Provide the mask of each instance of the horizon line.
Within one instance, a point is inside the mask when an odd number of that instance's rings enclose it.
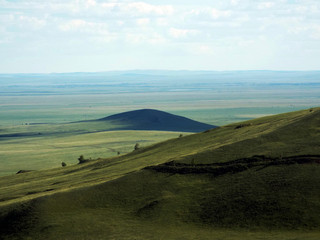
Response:
[[[90,71],[77,71],[55,72],[0,72],[0,75],[13,75],[26,74],[24,75],[31,74],[41,74],[45,75],[54,74],[68,74],[95,73],[105,73],[136,72],[264,72],[262,71],[269,72],[316,72],[320,71],[320,69],[316,70],[317,69],[307,70],[287,70],[285,69],[281,70],[263,69],[259,69],[237,70],[198,70],[192,69],[194,70],[182,69],[128,69],[126,70],[112,70]]]

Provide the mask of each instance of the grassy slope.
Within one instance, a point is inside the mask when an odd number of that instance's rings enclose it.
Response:
[[[2,216],[6,216],[6,236],[10,236],[10,230],[16,235],[18,231],[24,236],[53,239],[57,237],[71,239],[133,239],[158,239],[162,238],[177,239],[211,239],[215,236],[222,239],[314,239],[319,239],[320,211],[320,171],[318,163],[285,165],[254,168],[235,174],[230,173],[217,177],[207,174],[189,175],[158,173],[149,169],[127,174],[147,166],[174,160],[178,162],[190,163],[193,158],[198,163],[224,162],[261,153],[272,156],[284,156],[319,153],[319,124],[320,108],[275,116],[254,120],[241,124],[233,124],[204,133],[192,135],[167,141],[120,157],[91,162],[83,165],[0,178],[0,184],[7,187],[0,190],[2,198]],[[242,229],[256,229],[254,233]],[[21,200],[33,199],[22,204]],[[235,230],[220,230],[231,227]],[[51,197],[35,198],[44,195]],[[7,215],[12,209],[16,210]]]
[[[175,132],[145,131],[107,131],[103,132],[80,134],[74,134],[30,137],[11,138],[0,141],[0,154],[1,158],[0,169],[0,175],[6,175],[13,174],[22,169],[37,170],[41,169],[56,168],[61,166],[61,162],[65,162],[68,165],[73,165],[78,162],[77,158],[82,154],[86,158],[96,159],[100,157],[110,157],[117,156],[117,152],[124,154],[132,151],[134,146],[137,142],[142,146],[146,146],[172,138],[178,137],[179,133]]]
[[[155,174],[149,171],[141,171],[116,180],[96,186],[75,191],[57,194],[48,198],[36,199],[23,205],[10,206],[16,210],[5,223],[0,223],[10,237],[11,232],[16,237],[39,239],[216,239],[291,239],[319,239],[319,230],[310,230],[308,225],[293,229],[287,226],[275,226],[280,221],[274,221],[261,215],[255,204],[248,207],[253,215],[260,219],[258,226],[247,221],[244,226],[231,225],[221,226],[203,221],[203,214],[211,214],[213,210],[202,208],[216,207],[212,204],[220,204],[219,208],[225,212],[226,220],[238,223],[237,218],[247,219],[243,216],[241,200],[232,201],[231,197],[243,198],[251,204],[255,201],[260,201],[261,207],[267,208],[265,196],[257,193],[270,194],[276,192],[261,188],[253,191],[251,188],[259,186],[269,172],[264,172],[262,178],[251,171],[243,175],[213,179],[208,176]],[[286,206],[274,205],[274,215],[288,223],[287,217],[298,215],[302,218],[301,222],[306,223],[305,217],[317,217],[314,206],[307,211],[302,206],[296,207],[290,212],[284,212],[293,207],[292,203],[286,203],[282,200],[290,199],[295,192],[288,196],[285,191],[280,202]],[[308,203],[299,195],[294,197],[295,204]],[[211,200],[211,205],[203,205],[205,197]],[[300,194],[310,193],[304,196],[309,199],[311,191],[307,189]],[[292,169],[291,174],[298,173],[299,169]],[[277,202],[279,197],[273,195],[273,199]],[[276,178],[274,183],[283,181]],[[238,185],[229,187],[233,182]],[[250,183],[250,188],[243,186]],[[313,196],[316,201],[320,196]],[[279,173],[269,169],[274,174]],[[305,174],[311,173],[306,169]],[[235,211],[240,205],[240,210]],[[213,197],[219,197],[218,201]],[[278,209],[284,209],[278,213]],[[271,226],[266,227],[270,222]],[[237,203],[236,207],[232,204]]]
[[[0,164],[0,176],[14,173],[22,169],[36,170],[41,169],[46,169],[60,166],[63,161],[69,164],[73,164],[77,162],[77,158],[82,154],[88,157],[97,158],[101,156],[114,156],[114,145],[110,142],[109,137],[116,141],[120,142],[124,148],[115,150],[124,153],[129,151],[129,150],[126,142],[134,140],[130,145],[134,145],[136,141],[140,140],[139,133],[136,138],[131,136],[126,139],[132,133],[122,133],[104,132],[119,127],[119,125],[105,122],[91,122],[85,123],[77,122],[79,123],[61,124],[47,124],[25,125],[6,127],[0,127],[0,156],[2,160]]]

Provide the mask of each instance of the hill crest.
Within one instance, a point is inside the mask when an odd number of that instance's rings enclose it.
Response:
[[[99,121],[108,121],[123,125],[122,130],[153,130],[168,131],[191,132],[201,132],[210,129],[218,127],[216,126],[200,122],[184,117],[162,111],[153,109],[139,109],[141,110],[136,110],[120,113],[103,118],[96,120]]]

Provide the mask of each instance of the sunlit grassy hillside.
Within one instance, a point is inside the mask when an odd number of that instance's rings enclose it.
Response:
[[[136,143],[143,147],[165,140],[178,137],[180,133],[175,132],[153,131],[131,131],[108,131],[91,133],[59,135],[28,137],[9,138],[1,140],[0,149],[1,162],[0,163],[0,176],[14,174],[20,170],[40,170],[61,167],[61,163],[64,162],[68,165],[75,165],[78,161],[79,156],[82,155],[88,159],[96,159],[102,157],[113,157],[119,154],[124,154],[132,152]],[[186,135],[189,133],[182,133]]]
[[[267,117],[246,122],[229,125],[201,133],[173,139],[134,151],[126,155],[93,161],[79,165],[43,171],[33,172],[0,178],[0,188],[1,232],[4,239],[26,238],[38,239],[212,239],[320,239],[320,169],[319,165],[320,119],[320,108],[296,112]]]

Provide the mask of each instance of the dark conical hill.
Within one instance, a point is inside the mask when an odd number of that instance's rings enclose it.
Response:
[[[172,114],[162,111],[151,109],[140,109],[142,110],[137,110],[126,112],[121,113],[113,115],[98,120],[101,121],[108,121],[123,125],[122,130],[151,130],[168,131],[191,132],[200,132],[217,127],[212,125],[203,123],[189,119],[188,118]]]

